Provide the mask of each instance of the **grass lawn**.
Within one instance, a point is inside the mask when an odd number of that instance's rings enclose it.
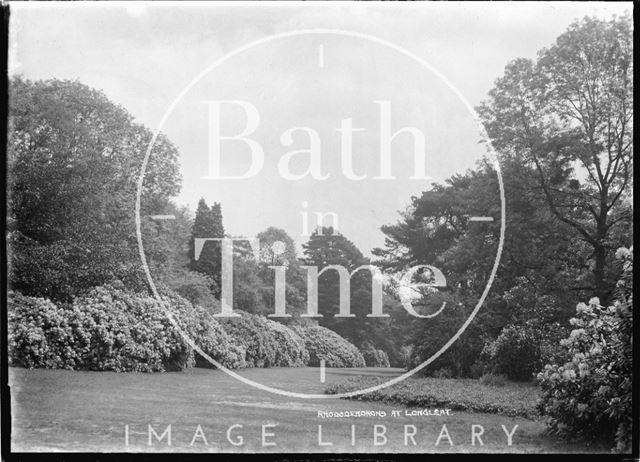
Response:
[[[608,448],[564,443],[543,434],[545,426],[542,421],[516,416],[455,411],[448,416],[405,416],[408,407],[393,403],[330,399],[316,400],[285,397],[258,390],[238,381],[217,370],[193,369],[178,373],[148,374],[51,370],[31,370],[9,368],[12,411],[12,451],[18,451],[223,452],[463,452],[607,452]],[[307,393],[322,393],[326,387],[362,374],[395,376],[402,371],[391,369],[327,369],[325,384],[320,382],[318,368],[245,369],[242,374],[259,382]],[[318,411],[385,411],[386,417],[319,418]],[[172,446],[167,446],[167,439],[148,445],[149,424],[160,436],[170,423]],[[471,428],[474,424],[483,426],[482,445],[471,445]],[[374,429],[376,425],[385,427],[386,444],[374,445]],[[508,446],[502,424],[510,431],[517,425],[512,446]],[[434,445],[445,424],[453,446],[444,438]],[[235,423],[243,426],[231,428],[230,437],[236,443],[243,437],[242,446],[233,446],[226,434]],[[275,446],[262,446],[262,425],[273,425],[265,428],[265,442],[276,442]],[[318,445],[318,425],[322,425],[322,442],[332,446]],[[125,445],[125,424],[129,429],[129,446]],[[401,410],[400,417],[391,417],[391,410]],[[413,426],[416,434],[405,441],[405,432],[413,433]],[[191,446],[200,424],[202,432]],[[352,423],[356,442],[352,444]]]

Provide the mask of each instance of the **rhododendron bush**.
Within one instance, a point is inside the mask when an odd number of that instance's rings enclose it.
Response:
[[[302,339],[294,332],[282,324],[270,320],[265,317],[244,312],[237,312],[242,316],[227,319],[222,322],[222,326],[234,345],[245,353],[243,359],[246,367],[298,367],[306,365],[309,359],[309,354]]]
[[[18,293],[8,293],[8,351],[11,365],[32,368],[54,368],[150,372],[180,370],[195,364],[194,352],[170,320],[160,303],[152,296],[129,292],[116,285],[96,287],[86,296],[76,298],[72,304],[55,304],[47,299],[24,296]],[[204,352],[228,367],[243,367],[243,352],[233,345],[227,335],[210,315],[176,294],[166,294],[163,298],[167,312],[172,313],[179,326]]]
[[[563,364],[548,364],[537,376],[543,390],[543,395],[538,405],[541,412],[549,416],[550,429],[555,433],[578,435],[597,438],[609,438],[616,443],[616,451],[630,451],[632,420],[631,408],[632,370],[632,319],[633,311],[632,290],[633,256],[632,249],[618,249],[616,256],[623,262],[623,273],[616,289],[616,301],[609,307],[601,306],[599,298],[592,298],[588,304],[581,303],[577,305],[576,316],[569,321],[574,328],[568,338],[561,341],[561,348],[565,350],[570,360]]]
[[[325,360],[325,367],[365,367],[365,360],[359,349],[354,345],[333,331],[320,326],[292,326],[295,330],[303,339],[310,356],[309,366],[320,366],[320,361]]]

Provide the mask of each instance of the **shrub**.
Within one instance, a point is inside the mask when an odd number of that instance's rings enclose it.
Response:
[[[379,367],[386,368],[390,367],[389,358],[385,351],[380,349],[376,349],[372,344],[368,343],[361,348],[362,354],[364,358],[366,366],[371,367]]]
[[[278,322],[267,320],[267,323],[276,339],[278,346],[276,353],[276,364],[280,366],[295,367],[302,367],[309,363],[310,356],[303,339],[298,334],[288,327]]]
[[[73,304],[57,306],[48,300],[13,294],[9,297],[9,339],[11,364],[31,368],[35,367],[127,371],[159,371],[180,369],[191,364],[194,358],[187,346],[151,297],[133,295],[110,287],[100,287],[91,291],[89,295],[74,300]]]
[[[479,382],[484,385],[501,387],[506,385],[507,381],[507,377],[502,374],[498,374],[486,373],[479,378]]]
[[[405,345],[401,347],[400,354],[403,366],[404,367],[408,369],[410,366],[410,362],[412,354],[413,349],[413,345]]]
[[[236,369],[246,367],[244,359],[246,352],[242,347],[234,343],[218,321],[213,317],[210,309],[196,305],[192,305],[189,301],[174,293],[167,291],[162,294],[169,312],[173,314],[177,323],[195,344],[206,354],[226,367],[232,369]],[[195,363],[196,367],[215,368],[213,364],[195,351]]]
[[[47,299],[25,296],[16,292],[9,292],[7,300],[8,338],[8,356],[10,365],[31,368],[61,368],[74,369],[78,363],[82,352],[75,348],[74,330],[63,310]]]
[[[193,271],[181,270],[176,271],[167,278],[165,285],[171,290],[195,305],[219,311],[219,302],[215,297],[211,287],[215,284],[212,278],[204,274]]]
[[[564,331],[560,326],[554,324],[543,326],[536,325],[532,320],[522,325],[511,325],[504,328],[496,339],[492,342],[485,344],[480,357],[485,366],[483,371],[487,373],[506,375],[510,379],[524,381],[531,380],[544,364],[554,356],[556,348],[554,347]]]
[[[615,256],[623,261],[623,273],[616,290],[618,299],[608,308],[601,306],[598,298],[592,298],[588,304],[581,303],[577,305],[576,316],[569,321],[575,328],[567,338],[562,340],[560,344],[570,359],[563,364],[549,364],[537,375],[543,391],[538,410],[549,417],[550,431],[564,435],[581,435],[587,437],[615,441],[617,451],[630,453],[632,420],[631,403],[632,369],[632,319],[633,313],[632,290],[633,259],[632,250],[620,249]]]
[[[57,368],[149,372],[179,370],[194,365],[195,359],[191,348],[154,297],[125,291],[120,284],[94,288],[88,295],[77,298],[70,305],[57,305],[45,299],[24,296],[18,293],[9,293],[8,308],[9,357],[12,365],[30,368]],[[242,367],[243,352],[233,345],[218,323],[202,309],[194,306],[176,294],[165,294],[164,300],[177,323],[204,351],[227,367]]]
[[[303,339],[310,356],[309,363],[310,366],[319,366],[321,360],[325,360],[325,367],[365,367],[365,361],[363,356],[356,346],[334,332],[321,326],[311,326],[307,327],[297,326],[292,326],[294,329]]]
[[[234,344],[245,352],[244,360],[246,367],[296,367],[303,366],[309,361],[309,354],[302,339],[288,327],[261,316],[243,312],[240,317],[230,318],[223,321],[222,326]]]
[[[431,373],[431,376],[435,378],[446,378],[448,379],[453,377],[453,373],[450,367],[443,367],[438,369]]]

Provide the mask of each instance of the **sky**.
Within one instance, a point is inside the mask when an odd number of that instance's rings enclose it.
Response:
[[[286,230],[299,246],[314,223],[316,212],[333,213],[338,217],[338,229],[366,254],[385,242],[380,225],[396,223],[411,197],[472,166],[488,152],[479,142],[482,134],[469,109],[481,103],[508,62],[519,57],[534,58],[539,50],[550,45],[573,21],[588,15],[607,19],[633,9],[630,3],[568,2],[427,3],[419,2],[289,2],[232,2],[158,3],[128,2],[11,3],[9,73],[31,79],[76,79],[105,93],[108,98],[126,108],[141,123],[154,130],[160,128],[179,149],[183,187],[175,201],[194,210],[201,196],[209,203],[221,202],[225,229],[231,235],[252,236],[272,225]],[[215,154],[219,146],[220,176],[243,176],[253,168],[255,175],[244,179],[215,178]],[[316,175],[293,180],[286,175],[301,176],[314,161]],[[388,148],[390,175],[383,175],[384,154]],[[346,134],[349,121],[357,131],[351,132],[351,150]],[[389,112],[388,128],[383,121],[385,106]],[[233,138],[245,132],[245,139],[219,139],[215,136]],[[220,119],[215,117],[215,106],[219,103]],[[415,167],[424,158],[424,169]]]

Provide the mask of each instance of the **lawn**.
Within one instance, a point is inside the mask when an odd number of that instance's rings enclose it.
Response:
[[[393,403],[329,399],[313,400],[276,395],[250,387],[219,371],[204,369],[191,369],[184,372],[148,374],[142,373],[86,372],[59,370],[31,370],[9,368],[12,411],[12,451],[20,451],[229,452],[574,452],[608,451],[606,447],[587,447],[584,443],[567,444],[543,434],[545,426],[541,420],[487,413],[454,411],[447,416],[406,416],[405,411],[412,408]],[[394,376],[402,371],[391,369],[327,369],[325,383],[320,382],[318,368],[245,369],[241,374],[259,382],[307,393],[322,393],[326,387],[362,374]],[[383,411],[386,417],[319,418],[318,411]],[[149,424],[159,436],[171,423],[171,447],[166,438],[149,446]],[[482,425],[482,444],[471,445],[471,425]],[[502,426],[511,431],[516,425],[511,446],[507,446],[507,438]],[[450,439],[442,438],[439,445],[435,445],[444,425]],[[377,442],[386,444],[374,445],[374,430],[385,434]],[[322,427],[321,443],[333,445],[319,445],[318,425]],[[128,426],[129,444],[125,442],[125,426]],[[401,411],[401,416],[392,417],[390,411]],[[263,430],[265,442],[276,446],[263,446]]]

